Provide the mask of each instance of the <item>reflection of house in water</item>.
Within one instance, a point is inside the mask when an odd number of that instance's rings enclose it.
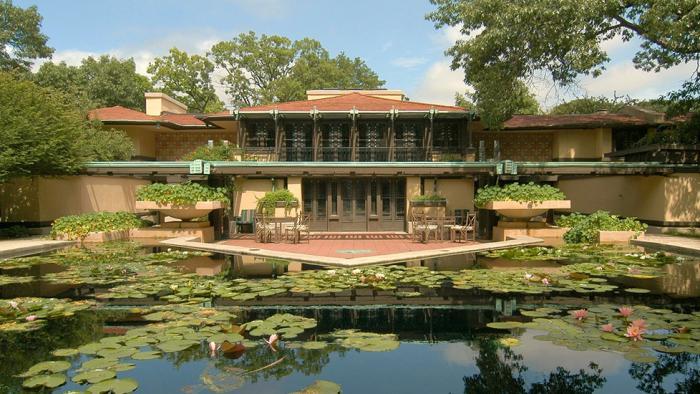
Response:
[[[286,260],[266,258],[257,256],[241,255],[235,255],[230,257],[232,258],[231,270],[234,276],[245,277],[273,277],[288,272],[300,272],[305,266],[299,262],[290,262]]]
[[[193,273],[203,276],[211,276],[219,274],[225,270],[225,265],[228,264],[227,260],[222,257],[216,256],[196,256],[172,264],[172,265],[181,268],[184,272]]]
[[[466,254],[455,255],[449,256],[445,256],[438,258],[410,261],[405,263],[405,267],[421,267],[419,266],[427,267],[434,271],[456,271],[472,267],[476,261],[476,255],[472,253],[468,253]]]

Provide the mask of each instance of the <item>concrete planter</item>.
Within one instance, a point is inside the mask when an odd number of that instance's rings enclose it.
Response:
[[[136,210],[157,211],[161,212],[161,214],[186,221],[208,215],[212,211],[216,209],[221,209],[225,207],[225,203],[218,201],[200,201],[193,204],[184,205],[166,204],[160,204],[153,201],[136,201],[135,206]]]
[[[441,199],[443,200],[417,201],[412,201],[410,202],[413,207],[445,207],[447,203],[446,199]]]
[[[130,230],[116,230],[112,231],[91,232],[81,241],[84,243],[96,243],[114,241],[129,240]],[[69,240],[66,235],[60,234],[55,238],[58,240]]]
[[[630,240],[636,238],[638,232],[632,231],[599,231],[599,244],[629,244]]]
[[[299,204],[298,202],[293,202],[288,205],[286,201],[276,201],[275,206],[274,217],[278,218],[281,217],[296,216],[298,212]]]
[[[547,201],[535,202],[501,201],[492,201],[484,205],[481,209],[495,210],[499,215],[510,218],[523,220],[524,219],[529,219],[541,215],[552,209],[567,210],[571,208],[571,200],[545,200]]]

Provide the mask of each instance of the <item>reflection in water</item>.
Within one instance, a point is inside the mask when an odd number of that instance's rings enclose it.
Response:
[[[602,370],[594,363],[590,363],[589,368],[591,372],[582,370],[574,374],[559,366],[544,381],[532,383],[527,390],[523,374],[527,369],[523,360],[523,356],[514,353],[510,348],[499,346],[497,341],[492,339],[482,339],[478,341],[479,352],[475,362],[480,373],[464,377],[464,393],[569,393],[582,394],[591,393],[602,387],[606,380],[601,374]]]
[[[697,368],[700,361],[700,355],[696,354],[682,353],[680,354],[660,354],[657,361],[653,363],[636,363],[632,364],[629,370],[629,374],[638,382],[636,387],[640,390],[646,393],[661,394],[669,392],[682,393],[700,393],[700,369]],[[668,391],[662,386],[669,383],[666,379],[674,375],[680,375],[680,379],[675,384],[673,391]]]

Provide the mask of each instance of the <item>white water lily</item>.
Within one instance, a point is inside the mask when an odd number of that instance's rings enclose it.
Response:
[[[336,274],[336,270],[330,270],[326,272],[328,273],[327,274],[331,276],[335,275]]]
[[[363,272],[359,269],[355,269],[350,272],[355,275],[362,273],[360,272]]]
[[[524,277],[526,280],[530,280],[533,276],[533,274],[527,273],[525,273]]]
[[[385,279],[386,275],[382,273],[379,273],[375,274],[375,276],[377,279]]]
[[[19,304],[15,301],[9,301],[9,304],[12,308],[17,309],[18,309]]]

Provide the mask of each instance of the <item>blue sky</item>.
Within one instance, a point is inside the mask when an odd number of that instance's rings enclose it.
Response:
[[[201,0],[197,1],[175,0],[63,0],[14,0],[20,6],[37,5],[43,17],[43,31],[50,37],[49,44],[56,49],[53,60],[76,64],[85,56],[107,53],[120,57],[134,57],[139,71],[144,73],[148,64],[154,57],[163,55],[173,45],[192,53],[205,53],[215,42],[232,38],[239,33],[251,30],[261,33],[282,35],[295,39],[309,37],[317,39],[333,54],[343,52],[352,57],[359,56],[387,82],[386,87],[404,90],[412,100],[451,104],[455,92],[466,90],[461,71],[451,71],[444,50],[460,36],[456,29],[437,29],[423,17],[433,9],[428,0]],[[682,65],[659,74],[644,73],[633,68],[631,59],[637,44],[614,41],[605,44],[613,59],[604,75],[597,79],[583,78],[574,90],[552,91],[548,83],[535,81],[532,87],[543,105],[548,106],[575,95],[629,95],[634,97],[651,98],[676,87],[690,74],[691,65]]]

